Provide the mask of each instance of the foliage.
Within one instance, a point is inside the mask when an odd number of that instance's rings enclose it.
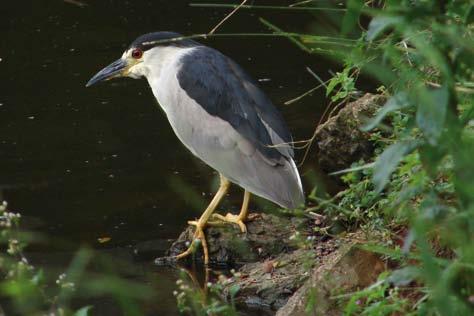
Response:
[[[356,314],[365,315],[392,315],[397,312],[406,315],[410,315],[406,311],[408,303],[406,299],[401,298],[397,287],[391,288],[389,283],[387,281],[387,273],[382,273],[379,277],[377,282],[365,289],[351,295],[349,300],[344,309],[344,315],[348,316]]]
[[[334,77],[333,82],[341,82],[340,75],[358,68],[363,73],[370,74],[384,85],[384,90],[392,96],[374,119],[366,126],[378,146],[377,159],[368,168],[346,174],[342,179],[350,186],[331,200],[321,202],[319,206],[335,219],[353,225],[361,225],[384,232],[385,237],[392,233],[392,238],[386,238],[383,247],[400,247],[407,256],[398,257],[398,265],[417,270],[411,281],[421,285],[421,289],[411,289],[424,294],[410,305],[398,295],[398,287],[387,281],[377,283],[373,286],[352,295],[346,308],[346,314],[379,315],[396,313],[427,315],[473,315],[474,279],[474,215],[473,104],[473,61],[474,43],[472,35],[474,10],[471,2],[454,1],[383,1],[376,8],[373,1],[361,6],[349,6],[346,16],[367,15],[371,18],[367,31],[359,34],[360,39],[351,51],[343,56],[345,69]],[[408,225],[408,233],[400,246],[395,243],[396,227]],[[392,125],[388,138],[382,131],[386,121]],[[356,305],[363,298],[365,303]],[[355,4],[363,1],[348,1]],[[361,166],[363,161],[353,167]]]
[[[88,305],[81,308],[76,307],[83,305],[80,301],[89,302],[95,298],[108,296],[114,299],[128,315],[141,315],[139,301],[151,296],[151,289],[147,286],[120,278],[117,274],[106,267],[109,263],[107,258],[102,258],[87,248],[80,249],[75,255],[66,271],[58,275],[44,268],[37,267],[31,264],[24,252],[25,247],[34,244],[35,240],[42,239],[39,235],[25,232],[20,229],[20,214],[9,211],[5,201],[0,207],[0,241],[6,250],[5,253],[0,254],[0,273],[2,277],[0,284],[0,292],[4,300],[8,299],[3,311],[8,314],[31,315],[63,315],[86,316],[93,312],[93,306]],[[95,255],[95,273],[87,271],[88,266]]]

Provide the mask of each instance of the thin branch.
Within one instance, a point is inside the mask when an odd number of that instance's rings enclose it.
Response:
[[[459,85],[456,85],[454,89],[458,92],[463,93],[470,94],[474,94],[474,89],[473,89]],[[441,88],[441,85],[437,83],[428,81],[426,84],[436,88]]]
[[[306,66],[306,70],[322,84],[320,85],[322,85],[327,88],[326,82],[330,81],[330,79],[325,82],[323,81],[322,80],[311,68],[307,67]]]
[[[292,99],[285,102],[284,101],[284,105],[290,105],[294,103],[311,94],[318,89],[324,86],[323,84],[319,84],[318,86],[314,87],[300,95]]]
[[[317,7],[303,7],[295,6],[291,7],[287,6],[276,6],[254,5],[248,5],[228,4],[206,3],[190,3],[189,5],[193,7],[201,7],[224,8],[235,8],[240,6],[241,9],[253,9],[276,10],[300,11],[337,11],[344,12],[348,10],[344,8]]]
[[[208,35],[212,35],[220,26],[243,6],[248,0],[243,0],[241,4],[233,9],[230,13],[221,20],[208,34]]]
[[[289,7],[293,7],[302,5],[307,4],[313,2],[317,2],[314,0],[303,0],[305,1],[300,1],[289,5]]]
[[[313,35],[288,32],[278,32],[276,33],[226,33],[210,34],[208,33],[196,34],[188,36],[181,36],[169,39],[159,40],[146,42],[143,44],[148,45],[161,44],[165,43],[181,41],[187,39],[206,39],[209,37],[269,37],[269,38],[273,37],[277,38],[280,37],[288,38],[292,38],[296,41],[295,37],[301,38],[302,37],[308,37]],[[344,43],[340,43],[334,42],[333,38],[322,36],[318,38],[321,43],[331,43],[335,44],[344,45]]]

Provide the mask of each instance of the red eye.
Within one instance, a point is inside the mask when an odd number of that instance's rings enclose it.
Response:
[[[137,48],[132,51],[131,56],[135,59],[140,59],[143,55],[143,51],[141,49]]]

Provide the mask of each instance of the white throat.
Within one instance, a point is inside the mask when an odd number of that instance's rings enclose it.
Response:
[[[131,69],[137,74],[146,78],[150,86],[155,97],[162,108],[168,114],[172,107],[178,103],[180,94],[175,92],[180,90],[177,78],[177,74],[181,67],[181,60],[183,56],[190,53],[196,47],[181,47],[169,46],[167,47],[156,47],[145,52],[144,57],[144,61]]]

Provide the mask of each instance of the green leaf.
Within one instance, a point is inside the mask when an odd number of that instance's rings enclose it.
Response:
[[[442,88],[432,89],[422,88],[418,94],[416,120],[418,126],[423,133],[429,144],[436,145],[443,129],[446,118],[447,108],[449,100],[449,92],[447,86],[443,84]]]
[[[420,276],[420,273],[419,268],[413,266],[409,266],[398,270],[393,271],[391,275],[388,277],[387,281],[396,286],[406,286],[412,282],[414,280]]]
[[[236,294],[240,291],[240,286],[237,284],[233,285],[232,285],[229,290],[229,293],[232,298],[234,298]]]
[[[92,309],[92,306],[87,306],[83,307],[76,311],[73,315],[74,316],[88,316],[89,314],[89,310]]]
[[[377,113],[375,117],[369,122],[360,129],[363,131],[369,131],[376,127],[386,116],[388,114],[394,111],[402,109],[407,107],[410,105],[407,94],[405,92],[401,92],[391,97]]]
[[[402,17],[396,16],[378,16],[374,18],[373,18],[369,24],[368,30],[367,33],[366,38],[369,42],[373,40],[385,30],[403,21]]]
[[[351,67],[347,67],[341,72],[337,72],[335,76],[330,80],[326,88],[326,96],[329,96],[332,91],[337,87],[339,87],[335,95],[332,96],[331,99],[334,102],[338,100],[343,99],[348,96],[348,94],[355,90],[354,78],[350,74]]]
[[[420,158],[424,168],[431,177],[436,177],[437,169],[440,163],[447,153],[446,146],[442,146],[441,144],[437,146],[432,146],[428,144],[423,145],[419,150]]]
[[[338,73],[337,71],[336,76],[335,76],[330,80],[326,88],[326,96],[330,96],[328,95],[333,91],[336,86],[342,82],[341,77],[341,73]]]
[[[372,168],[374,167],[374,163],[369,163],[361,166],[357,166],[344,169],[330,173],[328,174],[331,176],[336,175],[358,171],[367,169]]]
[[[449,210],[446,206],[442,204],[443,202],[438,200],[437,196],[434,192],[430,192],[423,200],[420,205],[420,209],[422,212],[418,215],[422,218],[426,220],[426,224],[429,221],[438,220],[444,218]]]
[[[354,28],[357,24],[361,11],[362,8],[364,4],[364,1],[360,0],[348,0],[346,6],[347,10],[345,14],[342,22],[342,26],[341,33],[345,35],[345,34],[349,34]]]
[[[377,159],[374,166],[373,182],[375,186],[376,192],[381,192],[384,188],[388,182],[392,173],[396,168],[403,157],[412,151],[418,146],[419,146],[420,142],[415,140],[409,141],[402,141],[392,145],[387,148]]]

